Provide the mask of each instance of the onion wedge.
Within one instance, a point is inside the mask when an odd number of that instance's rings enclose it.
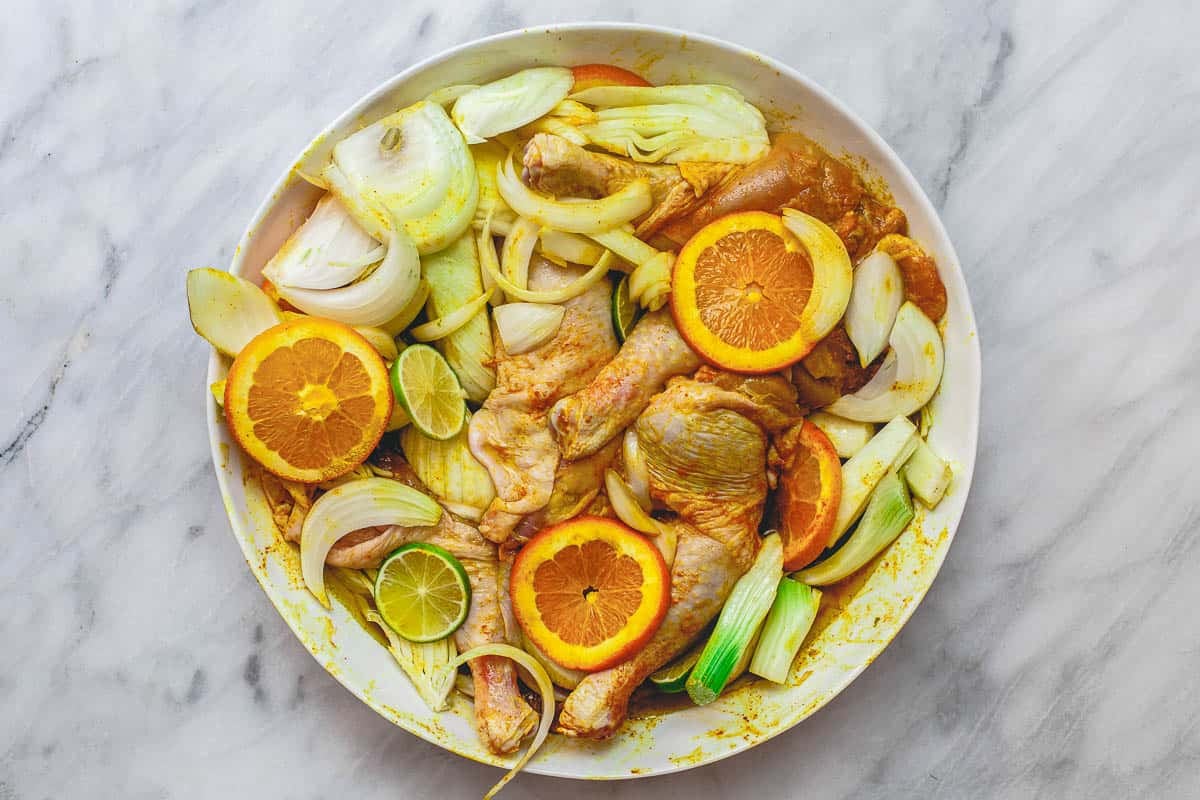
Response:
[[[843,396],[825,409],[829,413],[849,419],[867,422],[885,422],[899,416],[907,416],[919,410],[930,400],[940,384],[944,366],[944,347],[936,327],[913,302],[905,302],[900,308],[889,338],[892,351],[885,363],[871,380],[854,394]]]
[[[505,238],[501,253],[501,270],[504,276],[515,285],[523,289],[528,287],[529,262],[538,241],[540,225],[525,217],[519,217]]]
[[[605,475],[605,487],[608,498],[618,518],[631,528],[653,538],[653,542],[662,555],[668,568],[672,568],[677,549],[678,535],[674,526],[660,522],[649,515],[632,488],[614,469],[607,469]]]
[[[322,176],[362,228],[382,242],[395,220],[399,220],[422,255],[435,252],[455,241],[472,222],[480,193],[474,159],[463,138],[440,105],[422,101],[387,116],[340,141],[333,149],[333,159]]]
[[[626,481],[614,469],[607,469],[605,473],[605,486],[608,498],[618,518],[624,523],[635,530],[651,536],[658,536],[662,529],[661,524],[647,513]]]
[[[402,333],[417,318],[424,306],[431,290],[429,283],[422,278],[419,282],[417,290],[410,301],[397,315],[387,322],[378,326],[390,335],[395,337]]]
[[[278,287],[317,289],[330,289],[344,286],[354,281],[371,265],[384,257],[384,250],[353,219],[332,195],[326,194],[317,204],[309,217],[288,239],[263,269],[263,275]]]
[[[379,267],[364,279],[348,286],[335,289],[319,290],[277,286],[280,295],[290,303],[310,315],[324,317],[351,325],[380,326],[390,322],[405,309],[418,291],[421,278],[421,267],[417,250],[404,228],[397,224],[387,235],[387,253]]]
[[[326,608],[330,607],[324,580],[324,566],[326,557],[338,539],[355,530],[376,526],[397,525],[406,527],[427,526],[437,523],[442,513],[441,507],[427,495],[397,481],[386,478],[373,477],[346,482],[323,494],[312,506],[303,524],[300,546],[301,568],[304,582],[316,599]]]
[[[557,200],[533,191],[520,180],[513,165],[513,157],[511,153],[497,171],[497,187],[502,198],[517,214],[530,219],[542,226],[573,233],[598,233],[613,229],[649,211],[653,202],[649,182],[643,178],[634,180],[612,195],[596,200]]]
[[[411,337],[418,342],[430,342],[446,337],[460,329],[465,325],[486,306],[495,289],[489,289],[478,296],[447,315],[423,324],[414,328],[409,332]]]
[[[533,656],[511,645],[494,643],[477,646],[457,656],[446,668],[443,693],[447,694],[454,685],[458,668],[463,664],[481,656],[499,656],[509,658],[527,670],[534,677],[542,703],[542,713],[539,725],[529,746],[512,767],[484,796],[484,800],[490,800],[508,784],[526,765],[536,753],[546,739],[555,715],[555,697],[553,684],[544,667]]]
[[[566,311],[561,305],[518,302],[498,306],[493,313],[493,319],[507,355],[518,355],[535,349],[550,340],[557,333]]]
[[[608,250],[591,269],[568,285],[550,290],[532,290],[517,286],[504,276],[494,262],[481,258],[481,263],[489,272],[493,281],[508,297],[527,302],[551,304],[562,303],[580,294],[605,277],[615,259]]]
[[[568,263],[591,266],[595,264],[603,254],[604,248],[583,236],[547,228],[543,228],[540,233],[540,250],[543,256],[560,265]]]
[[[640,442],[635,428],[631,426],[626,431],[623,437],[622,448],[622,459],[627,483],[643,509],[649,511],[652,507],[652,502],[650,494],[650,474],[645,458],[641,451]]]
[[[902,275],[894,259],[886,252],[876,250],[866,257],[854,271],[853,286],[844,321],[846,332],[858,352],[860,363],[865,369],[885,348],[899,309],[904,300],[904,284]]]
[[[848,253],[840,238],[829,226],[814,217],[793,209],[782,209],[783,223],[797,237],[808,252],[812,264],[813,282],[810,298],[801,316],[800,325],[806,339],[815,344],[831,332],[845,312],[850,299],[853,282],[853,269]]]
[[[452,110],[452,119],[470,144],[477,144],[503,133],[517,129],[547,114],[566,98],[575,83],[571,70],[561,67],[540,67],[523,70],[467,92],[457,99]]]

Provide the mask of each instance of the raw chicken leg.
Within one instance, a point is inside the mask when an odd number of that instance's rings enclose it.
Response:
[[[669,221],[695,209],[708,190],[719,183],[737,167],[733,164],[709,162],[687,162],[676,165],[645,164],[611,155],[591,152],[557,135],[538,133],[526,145],[523,158],[525,180],[533,188],[558,196],[599,197],[612,194],[639,177],[649,180],[654,206],[649,214],[638,224],[637,235],[648,237]]]
[[[594,453],[634,421],[649,403],[652,396],[660,391],[668,378],[693,372],[700,364],[700,359],[677,332],[669,310],[663,309],[648,315],[638,322],[614,359],[604,366],[588,386],[577,393],[561,400],[551,409],[550,420],[556,433],[563,458],[573,460]]]
[[[650,643],[626,663],[586,676],[566,700],[558,722],[564,734],[586,738],[605,738],[613,734],[625,718],[631,693],[652,672],[683,650],[718,612],[735,582],[751,565],[759,543],[758,529],[768,489],[767,470],[768,437],[800,419],[793,388],[779,376],[745,378],[701,369],[701,377],[710,382],[675,377],[637,420],[636,429],[651,477],[651,495],[678,515],[679,544],[672,570],[672,604],[662,624]]]

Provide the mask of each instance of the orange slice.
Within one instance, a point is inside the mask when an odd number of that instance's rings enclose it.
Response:
[[[613,519],[584,516],[547,528],[528,541],[516,556],[511,573],[510,591],[517,619],[525,635],[553,661],[566,668],[590,671],[604,669],[626,660],[655,634],[670,603],[670,574],[660,553],[650,540]]]
[[[653,85],[637,74],[625,69],[616,66],[605,64],[586,64],[571,68],[574,78],[573,92],[578,92],[583,90],[600,86],[618,85],[642,87],[649,87]]]
[[[224,409],[228,426],[240,446],[267,470],[283,478],[314,484],[343,475],[365,460],[377,444],[386,427],[394,405],[387,370],[379,354],[362,336],[340,323],[313,317],[300,317],[266,330],[250,341],[237,355],[226,378]]]
[[[805,567],[824,550],[835,524],[842,493],[842,468],[836,450],[826,435],[813,423],[806,421],[789,430],[775,443],[782,465],[777,502],[780,521],[780,532],[784,545],[784,570],[793,571]]]
[[[807,251],[778,215],[755,211],[727,215],[702,228],[681,249],[673,270],[671,304],[676,325],[682,336],[701,357],[718,367],[745,373],[765,373],[780,370],[805,356],[814,344],[805,335],[802,317],[813,287],[813,267]]]

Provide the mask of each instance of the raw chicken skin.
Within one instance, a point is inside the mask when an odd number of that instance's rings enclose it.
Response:
[[[560,459],[559,450],[550,429],[548,411],[556,401],[583,388],[618,351],[609,309],[611,288],[606,278],[564,304],[565,314],[557,334],[540,347],[520,355],[507,355],[497,337],[497,385],[470,422],[468,439],[473,455],[488,469],[498,493],[481,520],[480,532],[493,542],[506,541],[523,518],[546,507],[551,500]],[[547,290],[567,284],[582,276],[584,268],[558,267],[536,255],[530,264],[529,287],[535,290]]]
[[[445,511],[438,525],[424,528],[403,528],[396,526],[386,529],[394,546],[413,541],[420,541],[441,546],[459,559],[467,573],[471,588],[471,604],[466,620],[453,636],[460,652],[487,643],[519,644],[518,628],[507,622],[504,609],[507,602],[507,568],[498,561],[496,545],[483,538],[473,526]],[[474,706],[476,726],[482,741],[495,753],[514,752],[536,723],[537,715],[523,698],[518,687],[516,668],[511,660],[497,656],[485,656],[469,661],[474,686]]]
[[[586,676],[566,700],[559,718],[560,731],[568,735],[596,739],[610,737],[624,720],[632,691],[650,674],[683,650],[719,611],[737,579],[750,567],[759,545],[759,527],[768,490],[767,459],[769,437],[801,419],[793,388],[780,376],[748,378],[702,369],[698,379],[673,378],[637,420],[636,431],[649,468],[652,498],[676,513],[679,543],[672,571],[672,604],[660,628],[647,646],[627,662]]]
[[[669,310],[665,309],[647,315],[637,323],[615,358],[604,367],[587,387],[555,404],[550,417],[563,457],[572,460],[592,454],[614,438],[638,417],[669,378],[694,372],[700,364],[700,359],[677,332]]]

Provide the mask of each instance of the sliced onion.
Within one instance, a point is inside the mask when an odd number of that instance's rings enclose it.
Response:
[[[507,354],[516,355],[531,351],[552,339],[559,329],[566,310],[561,305],[536,303],[516,302],[497,307],[493,312],[496,327]]]
[[[380,326],[390,322],[404,310],[417,292],[421,281],[419,256],[412,240],[401,226],[397,225],[395,230],[388,232],[387,254],[378,268],[361,281],[338,289],[319,290],[277,286],[280,295],[290,303],[310,315],[324,317],[352,325]]]
[[[356,326],[354,330],[366,339],[385,361],[390,362],[397,358],[398,352],[394,339],[388,332],[379,327],[367,326]]]
[[[812,264],[813,280],[811,295],[801,317],[800,325],[806,339],[814,343],[824,338],[834,328],[845,312],[849,302],[853,281],[853,269],[848,253],[840,238],[829,226],[814,217],[793,209],[783,209],[783,223],[797,237],[808,252]]]
[[[640,265],[659,255],[659,251],[644,242],[627,229],[622,227],[606,231],[597,232],[588,234],[590,238],[604,247],[612,251],[615,255],[636,266]]]
[[[857,392],[840,398],[826,409],[830,413],[850,419],[869,422],[885,422],[900,416],[907,416],[919,410],[931,399],[940,382],[944,366],[944,347],[936,327],[913,302],[905,302],[899,310],[889,340],[894,358],[892,368],[886,362],[871,380]]]
[[[522,632],[520,636],[521,640],[521,647],[541,664],[556,687],[561,687],[573,691],[588,673],[583,671],[564,667],[558,664],[546,654]],[[556,700],[559,695],[556,691]],[[529,685],[534,685],[528,681]]]
[[[382,240],[382,231],[391,227],[399,219],[422,255],[442,249],[460,236],[473,219],[480,192],[474,160],[462,137],[441,106],[424,100],[398,111],[345,138],[333,148],[333,162],[323,175],[331,188],[363,228]]]
[[[903,277],[895,261],[888,253],[876,249],[854,269],[853,286],[848,306],[845,313],[844,324],[848,336],[858,352],[861,365],[865,367],[883,352],[904,297]]]
[[[300,545],[302,575],[307,587],[323,606],[330,608],[324,582],[324,563],[329,552],[338,540],[352,531],[368,527],[394,525],[406,527],[427,526],[437,523],[442,513],[441,507],[427,495],[395,480],[373,477],[347,482],[325,493],[314,502],[304,522]]]
[[[210,268],[189,270],[186,282],[189,313],[195,331],[225,355],[234,356],[255,336],[282,321],[280,310],[259,286],[230,273]]]
[[[648,311],[658,311],[666,302],[671,292],[671,278],[676,257],[672,252],[663,251],[636,267],[630,275],[629,288],[631,298],[642,305]]]
[[[657,536],[664,530],[664,526],[648,514],[626,481],[614,469],[607,469],[605,473],[605,486],[608,498],[618,518],[628,526],[642,533],[652,536]]]
[[[417,342],[431,342],[448,336],[461,328],[469,322],[486,306],[494,291],[490,289],[444,316],[413,328],[410,332],[410,336]]]
[[[500,268],[491,229],[493,216],[490,212],[484,220],[482,228],[476,233],[476,241],[481,269],[481,284],[485,290],[493,290],[489,301],[491,305],[497,306],[503,303],[505,298],[492,276],[493,272],[499,272]]]
[[[571,70],[561,67],[540,67],[523,70],[465,93],[454,104],[452,118],[469,143],[476,144],[503,133],[517,129],[545,115],[570,94],[574,81]]]
[[[393,318],[379,327],[394,337],[399,335],[413,322],[423,309],[431,290],[429,283],[422,278],[419,282],[417,290],[407,305]]]
[[[540,226],[531,220],[520,216],[504,240],[501,252],[501,272],[513,284],[523,289],[528,287],[529,263],[538,240]]]
[[[490,272],[492,279],[508,297],[528,302],[553,304],[565,302],[582,293],[605,277],[614,260],[611,252],[606,251],[591,269],[571,283],[555,289],[547,290],[532,290],[520,287],[507,280],[501,273],[495,264],[481,257],[481,265]]]
[[[568,263],[591,266],[595,264],[604,253],[604,248],[596,244],[585,236],[544,228],[540,232],[540,249],[543,256],[552,261],[562,264]]]
[[[648,467],[644,456],[641,452],[639,439],[635,428],[631,427],[626,430],[623,439],[623,460],[626,482],[643,509],[649,511],[652,507],[652,501],[650,495],[650,476]]]
[[[332,266],[350,268],[365,268],[377,263],[383,259],[386,255],[386,248],[383,244],[378,246],[361,257],[357,259],[333,261],[329,262]]]
[[[456,84],[437,89],[425,97],[426,101],[448,108],[456,101],[464,95],[480,87],[476,84]]]
[[[310,216],[288,239],[263,269],[263,275],[277,286],[313,289],[331,289],[347,285],[357,279],[369,265],[382,259],[384,251],[369,234],[362,229],[332,194],[326,194],[317,204]],[[377,250],[379,255],[372,260],[363,260],[368,253],[374,255]]]
[[[573,233],[597,233],[613,229],[649,211],[653,202],[649,182],[641,178],[632,181],[610,196],[597,200],[556,200],[533,191],[520,180],[513,165],[513,157],[511,153],[497,171],[497,187],[504,200],[515,212],[536,222],[542,226]]]
[[[456,657],[447,667],[444,679],[444,691],[447,695],[455,683],[458,667],[474,659],[485,656],[499,656],[509,658],[527,670],[534,677],[542,704],[541,720],[530,745],[514,765],[484,796],[484,800],[490,800],[522,770],[538,750],[546,739],[554,719],[556,707],[553,684],[544,667],[532,656],[520,649],[508,644],[493,643],[477,646]]]
[[[661,527],[661,533],[652,540],[655,545],[662,555],[669,571],[673,566],[677,550],[678,538],[678,533],[675,526],[663,524]]]

